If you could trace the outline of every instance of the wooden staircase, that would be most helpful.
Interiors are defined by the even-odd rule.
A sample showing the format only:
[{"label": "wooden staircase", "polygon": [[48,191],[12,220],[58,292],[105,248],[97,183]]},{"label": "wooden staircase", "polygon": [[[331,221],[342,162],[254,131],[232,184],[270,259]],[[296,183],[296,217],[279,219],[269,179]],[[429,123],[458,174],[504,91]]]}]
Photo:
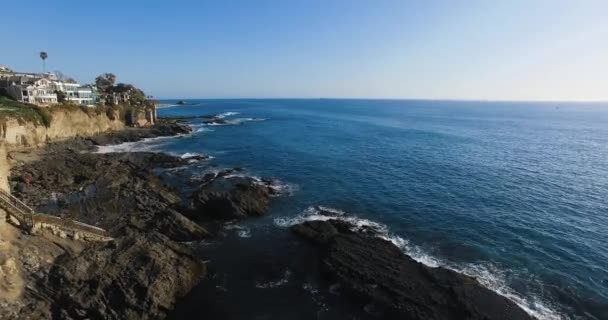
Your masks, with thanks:
[{"label": "wooden staircase", "polygon": [[19,223],[21,227],[29,231],[34,227],[33,216],[35,213],[32,208],[31,208],[17,198],[13,196],[4,190],[0,190],[0,207],[7,212],[7,217],[11,216],[15,218]]},{"label": "wooden staircase", "polygon": [[76,221],[55,216],[37,213],[30,207],[14,196],[3,190],[0,190],[0,208],[4,209],[7,213],[7,220],[10,220],[12,216],[18,222],[20,227],[28,232],[33,233],[40,228],[47,227],[62,234],[70,233],[75,238],[82,238],[94,240],[110,240],[112,239],[105,230],[91,225]]}]

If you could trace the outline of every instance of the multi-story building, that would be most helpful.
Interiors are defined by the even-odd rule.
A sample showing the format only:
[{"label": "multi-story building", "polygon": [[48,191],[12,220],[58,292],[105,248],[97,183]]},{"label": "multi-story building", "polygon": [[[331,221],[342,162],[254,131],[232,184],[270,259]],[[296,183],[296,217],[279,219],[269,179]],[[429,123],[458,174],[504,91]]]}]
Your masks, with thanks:
[{"label": "multi-story building", "polygon": [[45,78],[41,78],[21,76],[14,76],[9,78],[0,80],[0,88],[4,89],[5,92],[16,100],[22,102],[45,106],[57,103],[57,96],[50,84],[51,80]]},{"label": "multi-story building", "polygon": [[75,103],[76,104],[91,106],[98,102],[95,99],[94,91],[92,86],[83,86],[79,84],[74,81],[52,81],[51,86],[55,91],[64,92],[66,101]]},{"label": "multi-story building", "polygon": [[0,91],[3,91],[14,99],[21,102],[45,106],[58,103],[59,99],[57,92],[63,92],[65,101],[81,105],[92,106],[99,102],[99,98],[96,88],[90,85],[83,86],[73,81],[61,81],[53,74],[41,74],[25,73],[5,72],[0,74]]},{"label": "multi-story building", "polygon": [[[0,65],[0,94],[7,94],[17,101],[44,106],[57,103],[61,100],[81,105],[93,106],[103,101],[102,100],[95,85],[82,85],[73,80],[60,80],[56,74],[48,72],[46,73],[33,73],[17,72],[12,70],[4,65]],[[129,94],[125,93],[116,95],[114,98],[116,104],[128,100]],[[58,92],[64,93],[58,95]]]}]

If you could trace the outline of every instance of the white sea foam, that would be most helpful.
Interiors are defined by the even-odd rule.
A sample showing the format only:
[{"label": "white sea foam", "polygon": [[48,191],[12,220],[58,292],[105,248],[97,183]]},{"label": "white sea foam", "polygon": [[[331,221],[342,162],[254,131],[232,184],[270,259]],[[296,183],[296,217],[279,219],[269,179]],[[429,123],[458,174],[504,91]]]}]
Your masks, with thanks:
[{"label": "white sea foam", "polygon": [[237,235],[238,236],[242,238],[250,238],[251,236],[251,231],[248,227],[244,227],[240,225],[236,224],[230,224],[230,223],[224,226],[225,231],[226,230],[235,230]]},{"label": "white sea foam", "polygon": [[206,155],[194,152],[187,152],[179,156],[181,157],[179,158],[186,159],[197,157],[206,157]]},{"label": "white sea foam", "polygon": [[291,272],[288,268],[284,273],[282,278],[276,281],[271,281],[260,283],[262,282],[256,282],[255,286],[262,289],[273,288],[279,287],[287,283],[288,283]]},{"label": "white sea foam", "polygon": [[274,219],[274,224],[280,227],[288,227],[308,221],[324,221],[336,219],[351,223],[354,231],[371,230],[380,238],[389,241],[399,247],[403,252],[419,262],[433,268],[442,267],[476,278],[478,282],[487,288],[511,300],[532,316],[540,320],[555,320],[568,319],[568,317],[557,312],[550,303],[536,297],[527,298],[522,296],[507,285],[505,273],[492,265],[472,264],[455,264],[435,257],[427,253],[421,248],[411,243],[407,240],[397,235],[390,233],[386,225],[366,219],[346,214],[338,209],[320,206],[306,208],[301,214],[291,217],[278,217]]},{"label": "white sea foam", "polygon": [[241,124],[245,122],[251,122],[264,121],[267,119],[261,118],[235,118],[237,119],[228,120],[224,120],[224,122],[217,122],[211,121],[211,122],[204,125],[208,126],[222,126],[237,125]]},{"label": "white sea foam", "polygon": [[241,113],[237,112],[225,112],[220,114],[219,114],[214,117],[216,118],[223,119],[227,117],[237,115]]},{"label": "white sea foam", "polygon": [[319,293],[319,289],[311,284],[306,282],[302,285],[302,289],[308,292],[313,295],[317,295]]},{"label": "white sea foam", "polygon": [[277,180],[273,180],[271,185],[269,186],[274,192],[274,194],[270,196],[272,197],[285,196],[290,196],[292,195],[299,190],[299,186],[295,184],[287,183]]},{"label": "white sea foam", "polygon": [[169,136],[165,136],[149,138],[145,138],[141,140],[133,142],[126,142],[119,144],[114,145],[98,146],[95,153],[102,153],[125,152],[152,151],[160,144],[166,141],[177,138],[182,137],[187,135],[181,135]]},{"label": "white sea foam", "polygon": [[261,118],[238,118],[233,120],[228,121],[229,124],[240,124],[244,122],[257,121],[263,121],[267,119]]},{"label": "white sea foam", "polygon": [[266,186],[270,188],[274,193],[270,196],[273,197],[286,196],[284,195],[290,196],[294,194],[299,188],[297,185],[283,182],[279,180],[275,179],[270,180],[266,179],[266,180],[256,176],[250,176],[254,181],[254,183]]},{"label": "white sea foam", "polygon": [[260,177],[246,174],[242,173],[230,173],[232,174],[225,175],[224,178],[233,178],[238,177],[243,178],[247,177],[252,179],[253,183],[261,185],[266,186],[271,189],[274,193],[270,197],[290,196],[299,190],[299,185],[287,183],[276,179],[264,179]]},{"label": "white sea foam", "polygon": [[195,131],[197,133],[209,132],[214,131],[214,130],[204,126],[199,126],[201,127],[194,127],[196,128]]},{"label": "white sea foam", "polygon": [[251,231],[248,229],[245,229],[237,231],[237,235],[242,238],[250,238],[251,236]]}]

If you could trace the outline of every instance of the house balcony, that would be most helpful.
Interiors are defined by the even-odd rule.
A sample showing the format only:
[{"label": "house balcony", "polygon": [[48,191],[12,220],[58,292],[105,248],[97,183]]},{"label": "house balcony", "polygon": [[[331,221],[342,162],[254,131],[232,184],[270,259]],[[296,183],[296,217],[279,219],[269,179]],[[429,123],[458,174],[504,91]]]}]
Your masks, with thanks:
[{"label": "house balcony", "polygon": [[39,95],[31,95],[32,98],[53,99],[57,99],[57,95],[55,94],[41,94],[43,95],[37,94]]}]

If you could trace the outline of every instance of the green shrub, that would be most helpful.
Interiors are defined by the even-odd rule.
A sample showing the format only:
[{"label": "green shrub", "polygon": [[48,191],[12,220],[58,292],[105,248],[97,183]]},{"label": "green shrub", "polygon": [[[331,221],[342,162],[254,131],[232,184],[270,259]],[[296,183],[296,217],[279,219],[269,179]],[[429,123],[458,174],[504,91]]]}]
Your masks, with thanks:
[{"label": "green shrub", "polygon": [[42,124],[46,127],[50,127],[52,120],[52,116],[51,112],[47,109],[46,108],[36,107],[36,110],[38,114],[41,119]]},{"label": "green shrub", "polygon": [[21,124],[28,122],[38,125],[50,126],[52,119],[51,114],[45,108],[41,108],[34,105],[22,103],[2,96],[0,96],[0,121],[3,123],[10,119],[16,119]]}]

